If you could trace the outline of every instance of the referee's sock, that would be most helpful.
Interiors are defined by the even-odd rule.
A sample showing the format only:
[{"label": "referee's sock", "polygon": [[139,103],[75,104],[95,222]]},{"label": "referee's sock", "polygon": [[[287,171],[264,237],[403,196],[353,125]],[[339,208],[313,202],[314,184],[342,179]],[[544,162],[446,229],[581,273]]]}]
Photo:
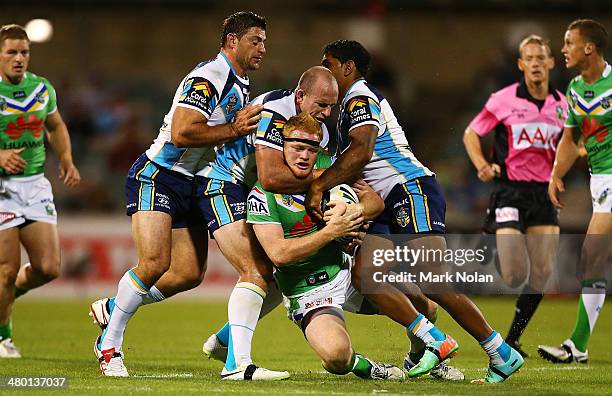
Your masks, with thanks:
[{"label": "referee's sock", "polygon": [[532,288],[527,284],[523,289],[516,302],[515,315],[509,331],[505,341],[511,344],[516,343],[519,339],[543,298],[543,293]]}]

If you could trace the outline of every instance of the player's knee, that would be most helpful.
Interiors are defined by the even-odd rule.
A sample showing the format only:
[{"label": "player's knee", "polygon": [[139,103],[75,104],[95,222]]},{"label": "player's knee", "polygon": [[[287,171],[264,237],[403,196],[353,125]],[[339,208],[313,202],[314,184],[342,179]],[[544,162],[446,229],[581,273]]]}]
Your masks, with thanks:
[{"label": "player's knee", "polygon": [[323,366],[327,371],[331,373],[340,375],[347,374],[351,369],[352,352],[350,347],[343,347],[339,346],[331,348],[321,357]]},{"label": "player's knee", "polygon": [[0,287],[4,288],[5,287],[12,287],[16,280],[19,268],[18,267],[18,263],[10,262],[0,262]]}]

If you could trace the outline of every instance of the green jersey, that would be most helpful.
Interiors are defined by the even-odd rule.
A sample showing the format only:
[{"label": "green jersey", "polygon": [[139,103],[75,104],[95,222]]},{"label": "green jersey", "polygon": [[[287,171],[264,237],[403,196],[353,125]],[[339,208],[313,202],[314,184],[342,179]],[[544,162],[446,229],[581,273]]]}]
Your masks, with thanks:
[{"label": "green jersey", "polygon": [[582,134],[588,155],[588,161],[592,174],[612,174],[612,125],[612,66],[606,64],[602,77],[593,84],[587,84],[580,75],[576,77],[570,82],[567,92],[567,96],[569,108],[568,116],[565,123],[565,127],[572,128],[578,128]]},{"label": "green jersey", "polygon": [[[56,93],[49,81],[27,71],[19,84],[14,85],[9,82],[0,80],[0,150],[26,148],[20,154],[27,164],[22,174],[10,176],[30,176],[42,173],[44,169],[45,156],[44,137],[44,122],[48,115],[57,111],[56,98]],[[7,176],[6,171],[0,167],[0,176]]]},{"label": "green jersey", "polygon": [[[278,224],[282,226],[285,239],[304,237],[317,231],[318,227],[311,219],[305,210],[304,203],[305,196],[298,194],[275,194],[264,190],[258,181],[250,192],[247,202],[247,222],[254,224]],[[334,279],[343,266],[343,254],[339,243],[334,240],[309,256],[289,265],[277,268],[275,274],[276,279],[283,294],[288,297],[300,295]],[[331,162],[327,156],[320,155],[317,163],[323,167],[329,167]]]}]

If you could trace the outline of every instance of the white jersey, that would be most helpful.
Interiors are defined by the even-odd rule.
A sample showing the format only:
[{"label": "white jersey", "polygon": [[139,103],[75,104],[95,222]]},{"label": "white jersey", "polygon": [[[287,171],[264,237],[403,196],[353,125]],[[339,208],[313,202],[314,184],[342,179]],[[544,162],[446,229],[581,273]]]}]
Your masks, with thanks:
[{"label": "white jersey", "polygon": [[[283,139],[282,130],[285,124],[290,117],[297,115],[294,92],[290,90],[276,90],[262,94],[254,99],[250,104],[262,104],[263,108],[256,132],[229,142],[219,148],[216,159],[209,172],[205,176],[213,179],[244,184],[248,186],[254,185],[257,179],[257,174],[255,158],[255,145],[262,145],[283,151]],[[322,147],[327,147],[329,136],[326,127],[322,124],[323,134]]]},{"label": "white jersey", "polygon": [[216,152],[216,147],[212,146],[195,148],[178,148],[171,142],[172,118],[176,108],[180,106],[200,112],[207,120],[207,125],[212,126],[228,123],[234,118],[236,112],[240,110],[248,100],[249,92],[249,78],[240,78],[235,72],[229,61],[223,53],[219,53],[213,60],[201,63],[184,78],[175,93],[170,110],[165,116],[157,138],[146,152],[147,157],[157,165],[183,174],[192,177],[196,174],[206,174],[215,160]]},{"label": "white jersey", "polygon": [[402,128],[399,124],[388,102],[381,93],[361,78],[354,82],[348,90],[342,102],[337,128],[338,143],[337,152],[337,157],[350,146],[350,138],[349,134],[353,129],[365,125],[374,125],[378,132],[372,157],[362,170],[361,176],[384,200],[395,185],[402,184],[419,177],[434,175],[431,171],[417,160],[412,152]]}]

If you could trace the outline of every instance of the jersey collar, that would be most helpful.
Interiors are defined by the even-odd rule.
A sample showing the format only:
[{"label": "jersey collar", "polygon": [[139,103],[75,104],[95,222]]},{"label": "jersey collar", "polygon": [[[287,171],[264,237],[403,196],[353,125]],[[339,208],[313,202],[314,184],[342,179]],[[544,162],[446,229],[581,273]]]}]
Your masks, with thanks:
[{"label": "jersey collar", "polygon": [[228,65],[233,74],[243,83],[248,85],[249,82],[248,77],[249,76],[245,77],[239,76],[236,72],[231,63],[227,57],[223,52],[224,51],[220,51],[219,56],[220,54]]},{"label": "jersey collar", "polygon": [[356,80],[351,84],[347,90],[345,96],[345,100],[346,98],[346,97],[353,87],[360,82],[365,82],[365,78],[362,77]]},{"label": "jersey collar", "polygon": [[603,72],[602,75],[603,78],[607,78],[610,74],[612,70],[612,66],[606,62],[606,64]]},{"label": "jersey collar", "polygon": [[[521,98],[526,99],[534,103],[538,101],[537,99],[533,98],[529,92],[525,81],[523,77],[520,82],[517,88],[517,97]],[[549,83],[548,89],[550,94],[548,96],[552,95],[557,102],[561,99],[556,89]]]}]

